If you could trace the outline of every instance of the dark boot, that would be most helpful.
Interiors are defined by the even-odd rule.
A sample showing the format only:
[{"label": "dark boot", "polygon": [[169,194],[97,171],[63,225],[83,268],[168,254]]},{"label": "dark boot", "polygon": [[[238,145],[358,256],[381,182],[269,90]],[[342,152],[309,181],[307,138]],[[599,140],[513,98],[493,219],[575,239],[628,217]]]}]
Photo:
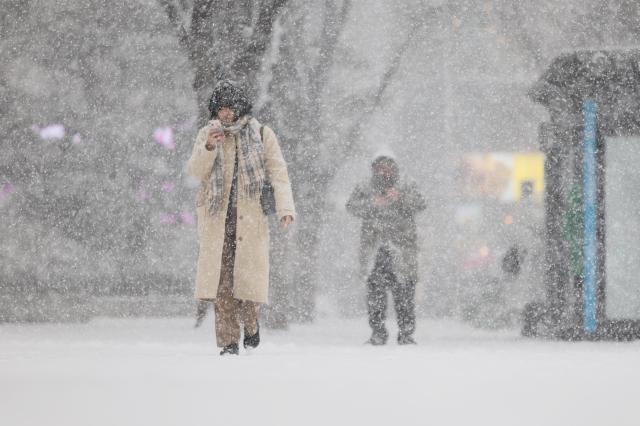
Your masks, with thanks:
[{"label": "dark boot", "polygon": [[239,347],[237,343],[233,343],[224,347],[220,353],[221,356],[228,355],[238,355],[239,353]]},{"label": "dark boot", "polygon": [[244,334],[243,345],[245,349],[251,348],[255,348],[259,345],[260,341],[259,324],[258,325],[257,330],[255,334],[251,336],[247,335],[246,328]]},{"label": "dark boot", "polygon": [[372,333],[372,335],[369,340],[364,343],[370,344],[376,346],[381,345],[385,345],[387,341],[388,337],[388,332],[384,329],[380,329],[382,330],[377,330]]},{"label": "dark boot", "polygon": [[413,345],[417,344],[416,342],[410,334],[399,333],[398,336],[397,340],[399,345],[404,345],[413,344]]}]

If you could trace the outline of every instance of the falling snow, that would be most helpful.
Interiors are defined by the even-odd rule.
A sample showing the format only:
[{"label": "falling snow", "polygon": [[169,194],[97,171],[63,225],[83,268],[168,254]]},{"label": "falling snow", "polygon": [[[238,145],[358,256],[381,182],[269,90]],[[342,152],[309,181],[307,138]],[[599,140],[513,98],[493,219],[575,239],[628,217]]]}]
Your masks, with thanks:
[{"label": "falling snow", "polygon": [[[636,424],[632,403],[636,342],[585,342],[581,340],[633,340],[640,337],[640,248],[640,213],[634,193],[640,181],[640,7],[636,0],[450,0],[358,0],[213,2],[204,0],[135,0],[127,3],[96,0],[4,0],[0,6],[0,344],[0,413],[7,425],[66,424],[168,424],[234,421],[274,424]],[[197,132],[208,120],[208,101],[215,83],[226,77],[242,83],[253,100],[253,115],[274,130],[288,166],[297,212],[296,222],[285,232],[270,218],[270,300],[262,309],[263,345],[230,363],[217,357],[211,311],[202,328],[192,329],[196,313],[194,290],[199,231],[195,195],[201,183],[185,173]],[[368,337],[366,278],[358,267],[362,221],[344,208],[355,187],[371,179],[371,161],[382,154],[396,159],[402,181],[411,182],[426,201],[426,209],[417,216],[416,347],[395,347],[395,313],[390,305],[386,321],[394,337],[383,349],[361,345]],[[594,124],[593,174],[589,174],[588,126]],[[587,122],[586,105],[595,105],[594,123]],[[594,206],[587,186],[593,176]],[[74,400],[74,410],[60,408]]]}]

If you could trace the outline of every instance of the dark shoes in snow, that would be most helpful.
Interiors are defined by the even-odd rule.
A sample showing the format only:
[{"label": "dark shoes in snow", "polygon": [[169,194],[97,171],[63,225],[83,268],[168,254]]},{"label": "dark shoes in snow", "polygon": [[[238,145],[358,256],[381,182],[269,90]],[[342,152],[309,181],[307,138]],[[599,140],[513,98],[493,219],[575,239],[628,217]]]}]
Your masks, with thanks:
[{"label": "dark shoes in snow", "polygon": [[[376,346],[383,345],[387,344],[388,334],[385,329],[385,331],[374,331],[370,339],[366,343]],[[397,339],[398,345],[415,345],[416,343],[413,337],[409,334],[399,333]]]},{"label": "dark shoes in snow", "polygon": [[388,333],[384,330],[382,331],[374,331],[370,339],[365,342],[366,344],[370,344],[375,346],[384,345],[386,344],[388,337]]},{"label": "dark shoes in snow", "polygon": [[416,342],[411,335],[400,333],[398,336],[397,341],[399,345],[404,345],[413,344],[413,345],[417,344]]},{"label": "dark shoes in snow", "polygon": [[259,325],[258,325],[256,333],[253,335],[248,335],[245,328],[243,343],[244,348],[247,349],[255,348],[259,345],[260,341]]},{"label": "dark shoes in snow", "polygon": [[[246,328],[244,334],[243,345],[245,349],[251,349],[255,348],[259,345],[260,341],[259,327],[254,335],[248,335],[246,332]],[[221,356],[228,355],[239,355],[239,347],[238,343],[232,343],[232,344],[225,346],[220,353]]]},{"label": "dark shoes in snow", "polygon": [[220,353],[221,356],[230,355],[238,355],[239,353],[239,347],[237,343],[233,343],[224,347]]}]

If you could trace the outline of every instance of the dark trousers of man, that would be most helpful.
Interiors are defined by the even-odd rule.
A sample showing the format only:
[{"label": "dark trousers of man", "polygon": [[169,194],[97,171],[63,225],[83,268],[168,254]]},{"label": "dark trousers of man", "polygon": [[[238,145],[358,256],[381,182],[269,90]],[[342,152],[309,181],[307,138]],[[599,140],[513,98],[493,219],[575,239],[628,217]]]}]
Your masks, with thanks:
[{"label": "dark trousers of man", "polygon": [[384,248],[380,248],[376,256],[374,268],[368,279],[367,285],[368,293],[368,305],[369,323],[375,334],[387,335],[385,324],[387,305],[387,290],[390,290],[393,298],[397,319],[400,334],[411,336],[415,330],[415,281],[403,282],[398,280],[392,269],[391,254]]},{"label": "dark trousers of man", "polygon": [[237,211],[237,157],[232,185],[229,204],[226,216],[220,280],[216,298],[214,302],[217,346],[222,347],[239,342],[241,331],[241,326],[244,325],[245,335],[254,335],[258,330],[258,322],[259,304],[250,301],[235,299],[233,295],[234,270],[236,245]]}]

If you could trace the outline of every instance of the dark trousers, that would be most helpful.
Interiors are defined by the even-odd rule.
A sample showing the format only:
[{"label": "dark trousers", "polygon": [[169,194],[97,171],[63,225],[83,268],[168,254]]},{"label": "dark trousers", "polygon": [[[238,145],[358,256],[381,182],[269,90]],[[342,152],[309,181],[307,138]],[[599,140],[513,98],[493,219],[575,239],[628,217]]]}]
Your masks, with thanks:
[{"label": "dark trousers", "polygon": [[386,334],[385,324],[387,305],[387,289],[391,290],[400,334],[411,335],[415,330],[415,287],[416,283],[412,281],[406,282],[399,281],[393,272],[390,253],[385,248],[380,248],[376,256],[374,268],[368,279],[367,286],[369,324],[375,333]]}]

